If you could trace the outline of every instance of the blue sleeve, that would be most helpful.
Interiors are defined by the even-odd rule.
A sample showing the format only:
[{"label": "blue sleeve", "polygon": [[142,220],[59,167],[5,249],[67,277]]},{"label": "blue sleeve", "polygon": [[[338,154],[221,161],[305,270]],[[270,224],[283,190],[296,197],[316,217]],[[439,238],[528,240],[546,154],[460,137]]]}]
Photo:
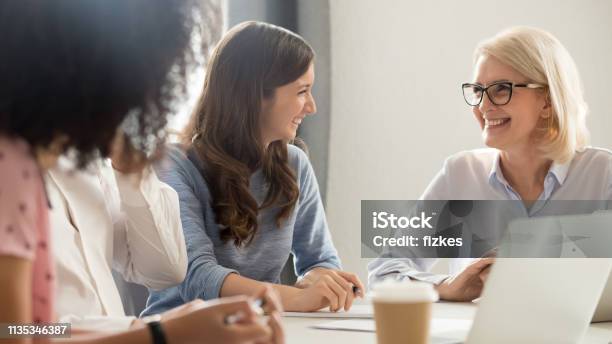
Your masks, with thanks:
[{"label": "blue sleeve", "polygon": [[[438,258],[399,258],[405,256],[404,248],[399,248],[385,247],[381,256],[368,263],[368,288],[372,288],[373,285],[389,278],[397,280],[411,279],[437,284],[441,283],[449,275],[436,274],[429,272],[431,268],[438,260]],[[424,192],[419,198],[419,200],[446,200],[450,189],[449,184],[449,167],[452,157],[445,160],[442,168],[429,184]]]},{"label": "blue sleeve", "polygon": [[300,277],[313,268],[320,267],[335,269],[341,269],[341,263],[331,238],[316,178],[314,172],[306,154],[295,146],[289,146],[290,153],[297,154],[298,180],[300,193],[296,208],[297,212],[292,243],[292,252],[294,256],[295,272]]},{"label": "blue sleeve", "polygon": [[215,256],[213,243],[207,233],[206,228],[205,214],[202,206],[208,198],[208,192],[204,185],[204,180],[197,169],[185,156],[176,156],[183,153],[170,152],[173,161],[162,169],[157,169],[160,179],[175,189],[179,197],[180,209],[180,215],[185,238],[188,258],[188,267],[185,279],[179,287],[181,297],[186,302],[199,298],[206,300],[219,298],[221,287],[227,275],[231,273],[237,273],[237,271],[226,268],[218,264]]}]

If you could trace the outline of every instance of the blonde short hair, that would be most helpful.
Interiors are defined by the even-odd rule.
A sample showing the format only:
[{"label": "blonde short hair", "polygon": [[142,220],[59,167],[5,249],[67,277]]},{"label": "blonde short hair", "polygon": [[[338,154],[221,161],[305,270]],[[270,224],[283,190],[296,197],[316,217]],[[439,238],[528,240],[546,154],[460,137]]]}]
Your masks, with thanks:
[{"label": "blonde short hair", "polygon": [[474,54],[475,62],[481,55],[491,56],[503,63],[513,68],[532,82],[546,85],[549,98],[552,105],[552,117],[547,126],[547,133],[544,137],[540,149],[544,156],[562,164],[572,159],[576,151],[580,151],[588,144],[589,134],[586,124],[586,118],[588,107],[583,97],[583,89],[579,74],[574,61],[566,49],[552,34],[540,29],[528,27],[514,27],[501,32],[492,38],[481,42],[477,47]]}]

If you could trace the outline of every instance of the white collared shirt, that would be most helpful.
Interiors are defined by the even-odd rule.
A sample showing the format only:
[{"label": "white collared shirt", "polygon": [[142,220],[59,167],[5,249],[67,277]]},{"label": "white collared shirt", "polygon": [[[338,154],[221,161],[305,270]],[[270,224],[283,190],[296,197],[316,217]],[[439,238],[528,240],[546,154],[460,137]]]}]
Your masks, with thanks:
[{"label": "white collared shirt", "polygon": [[50,219],[54,255],[57,271],[56,311],[61,322],[71,322],[74,328],[103,331],[119,331],[127,329],[135,318],[125,315],[120,295],[111,272],[112,267],[122,274],[125,280],[143,285],[153,289],[162,289],[181,283],[188,267],[183,233],[180,220],[178,196],[172,188],[158,180],[152,168],[146,168],[140,181],[133,175],[122,174],[112,169],[109,161],[100,161],[92,171],[70,171],[67,159],[60,159],[57,167],[49,171],[46,177],[48,194],[52,207]]},{"label": "white collared shirt", "polygon": [[[521,200],[519,194],[512,188],[503,175],[500,165],[500,155],[497,149],[486,148],[462,152],[447,158],[441,171],[437,174],[420,199],[429,200]],[[536,202],[529,208],[522,207],[522,216],[527,217],[545,215],[551,203],[547,200],[612,200],[612,151],[589,147],[575,154],[572,160],[564,164],[553,163],[545,178],[543,191]],[[400,258],[394,259],[380,258],[371,262],[368,266],[370,283],[375,283],[384,278],[393,277],[401,279],[406,277],[438,284],[448,276],[428,272],[438,259],[433,258],[411,259]],[[456,258],[449,261],[449,272],[452,276],[465,268],[474,259],[466,258]]]}]

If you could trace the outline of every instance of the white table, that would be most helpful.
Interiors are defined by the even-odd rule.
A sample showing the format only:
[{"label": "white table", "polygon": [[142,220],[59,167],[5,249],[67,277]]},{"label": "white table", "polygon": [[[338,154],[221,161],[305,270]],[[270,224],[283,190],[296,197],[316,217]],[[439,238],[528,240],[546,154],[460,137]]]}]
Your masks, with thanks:
[{"label": "white table", "polygon": [[[285,326],[286,335],[288,344],[342,344],[346,343],[353,344],[376,344],[376,339],[375,333],[331,330],[322,330],[310,328],[311,326],[341,319],[335,318],[306,318],[284,317],[283,322]],[[470,303],[435,303],[433,310],[433,316],[436,317],[456,319],[473,319],[477,305]],[[583,343],[604,344],[608,344],[612,343],[612,322],[605,323],[591,324],[584,338]]]}]

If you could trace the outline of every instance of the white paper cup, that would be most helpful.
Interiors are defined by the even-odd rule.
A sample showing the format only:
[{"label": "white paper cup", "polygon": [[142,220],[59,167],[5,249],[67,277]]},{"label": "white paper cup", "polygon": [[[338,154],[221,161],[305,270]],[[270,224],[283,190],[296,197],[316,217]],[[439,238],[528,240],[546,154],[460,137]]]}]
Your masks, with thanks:
[{"label": "white paper cup", "polygon": [[432,285],[427,283],[410,281],[399,282],[387,280],[374,286],[369,295],[374,307],[374,316],[376,325],[377,340],[379,344],[403,344],[407,343],[424,344],[429,343],[429,330],[431,318],[431,304],[438,300],[438,294]]}]

